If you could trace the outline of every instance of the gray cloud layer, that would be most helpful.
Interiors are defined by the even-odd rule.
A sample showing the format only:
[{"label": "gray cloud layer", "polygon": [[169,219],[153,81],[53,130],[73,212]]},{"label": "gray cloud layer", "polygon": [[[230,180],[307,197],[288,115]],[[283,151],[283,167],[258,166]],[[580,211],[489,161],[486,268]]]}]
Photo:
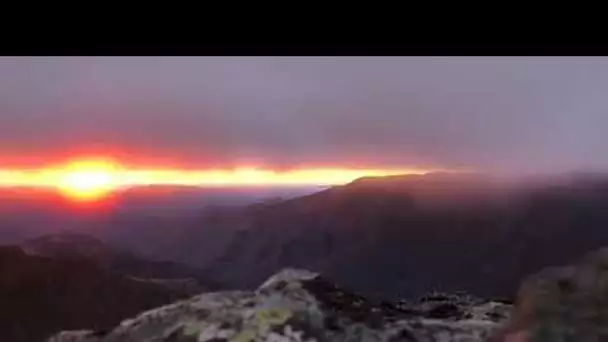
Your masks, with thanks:
[{"label": "gray cloud layer", "polygon": [[5,156],[38,156],[108,146],[144,156],[155,156],[184,161],[193,165],[256,162],[284,166],[303,164],[429,165],[466,166],[492,170],[525,171],[608,167],[608,58],[366,58],[277,58],[42,58],[0,58],[0,151]]}]

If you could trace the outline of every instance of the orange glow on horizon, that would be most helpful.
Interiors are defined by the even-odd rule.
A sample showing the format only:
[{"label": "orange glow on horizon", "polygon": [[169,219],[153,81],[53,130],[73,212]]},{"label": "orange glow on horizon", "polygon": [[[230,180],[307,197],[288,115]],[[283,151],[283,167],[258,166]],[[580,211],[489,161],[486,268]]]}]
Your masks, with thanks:
[{"label": "orange glow on horizon", "polygon": [[98,200],[117,190],[131,187],[153,185],[212,186],[324,186],[345,184],[363,176],[384,176],[402,174],[424,174],[433,170],[409,169],[360,169],[338,168],[312,168],[283,171],[275,171],[267,169],[248,167],[228,169],[186,170],[158,168],[145,169],[127,168],[110,159],[100,158],[91,158],[87,159],[78,159],[62,165],[38,169],[20,170],[0,169],[0,187],[30,187],[53,188],[70,199],[81,201]]},{"label": "orange glow on horizon", "polygon": [[118,165],[108,160],[98,159],[92,160],[78,160],[68,164],[59,174],[57,187],[61,193],[74,200],[79,201],[93,201],[104,197],[116,188],[116,172]]}]

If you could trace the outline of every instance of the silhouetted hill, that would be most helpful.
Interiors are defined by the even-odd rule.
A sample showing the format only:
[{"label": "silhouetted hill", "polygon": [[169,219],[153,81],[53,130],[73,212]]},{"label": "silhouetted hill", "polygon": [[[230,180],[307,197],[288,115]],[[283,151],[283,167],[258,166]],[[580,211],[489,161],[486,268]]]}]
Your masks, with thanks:
[{"label": "silhouetted hill", "polygon": [[112,327],[122,320],[139,312],[183,298],[191,295],[155,283],[135,280],[120,274],[104,270],[89,259],[79,258],[51,258],[28,255],[19,247],[8,246],[0,248],[0,324],[1,340],[7,342],[33,342],[40,341],[52,334],[64,329],[79,329],[95,327],[102,330]]},{"label": "silhouetted hill", "polygon": [[27,240],[22,245],[22,249],[29,254],[63,259],[80,258],[85,258],[104,263],[110,258],[114,252],[112,249],[100,240],[90,235],[68,232],[42,236]]},{"label": "silhouetted hill", "polygon": [[194,283],[193,293],[220,289],[220,285],[211,280],[198,269],[170,261],[151,260],[137,256],[133,253],[111,247],[97,238],[84,234],[69,232],[47,235],[28,240],[21,246],[29,255],[36,255],[59,259],[87,259],[106,270],[134,277],[138,279],[171,280],[170,284],[174,284],[178,280],[189,280],[190,288]]},{"label": "silhouetted hill", "polygon": [[282,267],[300,267],[322,272],[351,287],[367,294],[391,297],[420,295],[433,289],[450,292],[462,290],[484,296],[495,297],[513,296],[522,276],[552,264],[560,263],[608,243],[608,212],[605,208],[608,201],[608,177],[587,177],[579,175],[553,179],[545,182],[511,183],[473,174],[442,174],[420,176],[401,176],[361,179],[347,185],[335,187],[310,195],[280,202],[254,206],[207,222],[206,227],[233,225],[234,236],[222,257],[209,264],[209,272],[230,285],[251,287]]}]

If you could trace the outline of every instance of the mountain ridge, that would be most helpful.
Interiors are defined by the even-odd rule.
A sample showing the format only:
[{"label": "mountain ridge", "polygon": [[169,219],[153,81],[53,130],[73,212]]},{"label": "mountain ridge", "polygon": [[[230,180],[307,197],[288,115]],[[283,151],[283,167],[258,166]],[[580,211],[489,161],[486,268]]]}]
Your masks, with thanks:
[{"label": "mountain ridge", "polygon": [[[608,232],[599,228],[608,225],[608,216],[602,208],[608,197],[608,187],[595,187],[599,180],[577,176],[568,181],[562,179],[543,183],[523,183],[519,187],[486,177],[476,183],[476,175],[442,175],[435,175],[361,179],[346,185],[333,187],[313,194],[280,202],[246,208],[237,212],[238,218],[218,219],[217,225],[227,227],[232,220],[240,227],[231,231],[232,236],[221,257],[208,264],[207,271],[231,286],[243,286],[249,288],[281,268],[291,266],[309,269],[323,273],[368,295],[392,298],[422,294],[429,288],[450,292],[462,290],[490,297],[513,297],[520,280],[527,275],[554,262],[561,263],[579,254],[608,244]],[[417,282],[407,281],[410,274],[417,274]],[[492,201],[483,199],[488,194]]]}]

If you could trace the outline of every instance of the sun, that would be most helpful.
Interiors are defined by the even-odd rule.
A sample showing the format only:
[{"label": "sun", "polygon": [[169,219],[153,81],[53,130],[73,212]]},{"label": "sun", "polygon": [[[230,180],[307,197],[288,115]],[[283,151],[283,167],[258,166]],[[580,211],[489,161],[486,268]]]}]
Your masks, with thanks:
[{"label": "sun", "polygon": [[62,169],[58,187],[62,194],[73,200],[82,201],[91,201],[98,200],[110,194],[117,186],[116,171],[117,165],[111,161],[100,159],[93,159],[89,160],[79,160],[70,163]]}]

